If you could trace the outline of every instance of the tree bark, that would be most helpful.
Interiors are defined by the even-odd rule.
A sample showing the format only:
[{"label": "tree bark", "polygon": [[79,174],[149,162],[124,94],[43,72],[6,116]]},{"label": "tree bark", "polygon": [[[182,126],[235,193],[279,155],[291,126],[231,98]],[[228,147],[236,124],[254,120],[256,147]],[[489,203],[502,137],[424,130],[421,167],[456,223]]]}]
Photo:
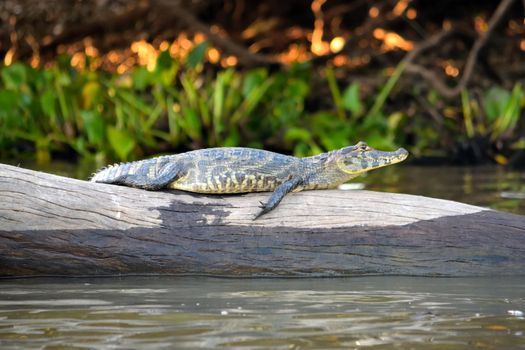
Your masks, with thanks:
[{"label": "tree bark", "polygon": [[309,191],[289,194],[275,210],[253,221],[260,202],[268,198],[268,193],[237,195],[199,195],[178,191],[149,191],[77,180],[0,164],[0,277],[53,275],[70,276],[138,274],[196,274],[222,276],[316,276],[379,275],[457,276],[522,274],[525,263],[525,216],[513,215],[455,202],[412,195],[363,191],[343,191],[339,190]]}]

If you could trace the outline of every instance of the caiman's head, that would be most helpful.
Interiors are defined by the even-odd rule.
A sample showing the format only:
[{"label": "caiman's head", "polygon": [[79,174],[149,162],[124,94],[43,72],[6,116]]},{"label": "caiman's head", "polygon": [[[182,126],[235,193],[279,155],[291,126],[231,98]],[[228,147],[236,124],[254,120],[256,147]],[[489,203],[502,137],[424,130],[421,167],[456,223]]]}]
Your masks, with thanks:
[{"label": "caiman's head", "polygon": [[407,158],[408,153],[405,149],[401,148],[395,151],[390,152],[386,151],[379,151],[370,147],[364,142],[360,142],[355,145],[346,147],[336,151],[333,154],[333,159],[337,164],[340,170],[348,174],[357,175],[371,170],[400,162]]}]

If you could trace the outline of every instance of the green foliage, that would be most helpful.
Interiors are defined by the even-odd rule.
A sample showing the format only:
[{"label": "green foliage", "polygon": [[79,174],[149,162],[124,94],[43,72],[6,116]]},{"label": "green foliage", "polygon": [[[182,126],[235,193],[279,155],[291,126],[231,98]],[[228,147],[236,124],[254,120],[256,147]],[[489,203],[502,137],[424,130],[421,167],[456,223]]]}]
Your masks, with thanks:
[{"label": "green foliage", "polygon": [[509,136],[515,128],[521,115],[521,109],[525,106],[524,93],[521,86],[518,82],[514,87],[511,93],[496,87],[492,88],[487,92],[485,108],[485,112],[488,120],[491,124],[491,138],[495,140],[501,137]]},{"label": "green foliage", "polygon": [[[521,139],[515,140],[516,131],[523,110],[525,106],[525,95],[520,84],[516,83],[511,91],[498,86],[492,87],[484,93],[481,99],[481,107],[478,101],[471,97],[468,91],[463,91],[461,96],[464,127],[467,138],[472,139],[479,138],[486,139],[495,144],[498,151],[494,156],[495,161],[502,164],[507,164],[507,158],[500,152],[506,148],[525,148],[525,138],[522,134]],[[503,147],[503,145],[512,143],[511,147]]]},{"label": "green foliage", "polygon": [[[395,86],[404,68],[401,64],[374,96],[363,96],[360,85],[355,81],[341,87],[333,68],[325,68],[324,86],[330,91],[331,103],[320,105],[312,100],[312,88],[311,69],[308,65],[298,64],[285,71],[271,72],[263,67],[242,72],[231,68],[216,72],[204,68],[204,58],[208,45],[204,42],[194,48],[183,63],[172,58],[166,50],[160,53],[154,69],[139,66],[122,75],[100,71],[72,69],[68,56],[60,57],[52,68],[36,69],[19,62],[0,68],[0,157],[16,156],[20,150],[32,150],[38,161],[46,162],[56,153],[72,154],[104,161],[117,160],[125,161],[151,154],[181,151],[193,148],[220,146],[247,146],[273,148],[303,156],[338,148],[364,140],[375,148],[392,149],[404,143],[411,132],[415,150],[436,147],[444,131],[458,138],[482,135],[494,141],[511,140],[514,146],[525,145],[525,141],[511,137],[518,126],[525,101],[522,87],[517,83],[511,92],[496,86],[484,93],[481,107],[466,90],[460,100],[461,123],[444,117],[442,131],[425,124],[414,124],[404,111],[389,110],[386,101],[395,92]],[[433,107],[441,100],[432,92],[427,99]]]}]

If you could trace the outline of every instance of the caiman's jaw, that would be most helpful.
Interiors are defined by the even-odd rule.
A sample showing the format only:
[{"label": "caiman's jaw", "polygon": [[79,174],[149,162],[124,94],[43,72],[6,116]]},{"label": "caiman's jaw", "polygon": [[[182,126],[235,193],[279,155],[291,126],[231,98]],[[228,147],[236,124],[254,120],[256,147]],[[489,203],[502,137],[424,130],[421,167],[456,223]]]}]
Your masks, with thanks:
[{"label": "caiman's jaw", "polygon": [[407,158],[408,153],[405,149],[400,148],[396,151],[389,152],[376,150],[370,147],[365,142],[360,142],[353,146],[346,147],[338,151],[335,155],[337,164],[342,171],[349,174],[357,175],[371,170],[400,162]]}]

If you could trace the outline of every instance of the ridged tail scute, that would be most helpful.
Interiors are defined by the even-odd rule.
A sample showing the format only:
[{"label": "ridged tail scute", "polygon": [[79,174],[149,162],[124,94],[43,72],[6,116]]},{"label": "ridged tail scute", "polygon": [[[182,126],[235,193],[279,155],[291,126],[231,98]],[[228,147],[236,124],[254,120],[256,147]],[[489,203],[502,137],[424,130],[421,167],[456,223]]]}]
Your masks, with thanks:
[{"label": "ridged tail scute", "polygon": [[92,175],[89,181],[93,182],[110,183],[111,183],[111,179],[112,177],[110,176],[114,169],[121,165],[119,164],[114,164],[112,165],[108,165],[108,166],[101,169]]},{"label": "ridged tail scute", "polygon": [[169,157],[158,157],[151,159],[140,161],[112,165],[98,172],[91,178],[91,182],[114,184],[124,185],[139,188],[151,190],[155,190],[167,187],[168,184],[176,179],[183,169],[181,163]]},{"label": "ridged tail scute", "polygon": [[117,182],[122,175],[126,175],[125,167],[129,169],[129,163],[115,163],[117,164],[110,165],[106,167],[101,169],[95,173],[93,175],[90,179],[91,182],[102,183],[113,183]]}]

